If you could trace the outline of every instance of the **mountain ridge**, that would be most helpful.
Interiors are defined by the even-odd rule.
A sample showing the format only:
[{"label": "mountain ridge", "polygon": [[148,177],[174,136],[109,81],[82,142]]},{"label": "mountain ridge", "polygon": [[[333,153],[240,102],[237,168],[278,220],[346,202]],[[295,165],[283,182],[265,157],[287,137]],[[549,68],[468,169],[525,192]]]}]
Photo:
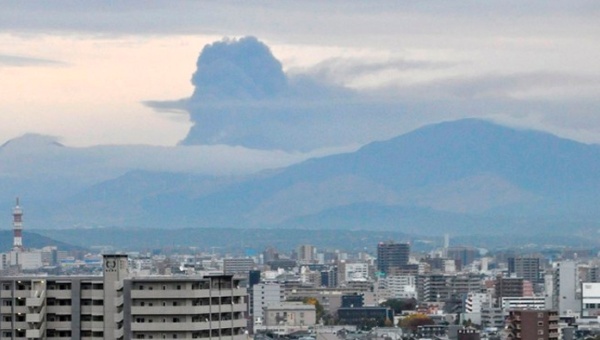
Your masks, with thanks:
[{"label": "mountain ridge", "polygon": [[[535,221],[555,216],[562,221],[580,221],[585,227],[598,226],[599,215],[595,208],[600,188],[600,175],[595,170],[600,168],[600,146],[580,143],[537,131],[515,129],[476,119],[467,119],[430,125],[388,140],[370,143],[356,151],[312,159],[283,168],[220,183],[183,176],[189,183],[165,182],[161,179],[177,176],[166,173],[139,173],[137,183],[125,181],[113,188],[110,197],[99,195],[94,199],[94,190],[107,190],[110,181],[100,183],[84,198],[69,201],[68,213],[63,213],[62,225],[73,223],[72,214],[92,208],[94,203],[101,207],[94,216],[97,225],[164,227],[282,228],[301,227],[304,220],[315,226],[319,215],[335,222],[335,228],[356,224],[352,210],[372,211],[374,206],[388,206],[388,216],[402,217],[413,224],[398,223],[396,228],[417,231],[421,222],[423,232],[435,232],[435,224],[452,226],[444,229],[456,233],[474,231],[478,228],[516,230],[529,222],[537,227],[527,232],[540,232],[544,227]],[[360,228],[383,229],[374,220],[360,224]],[[85,225],[85,219],[72,224]],[[108,210],[113,216],[101,216]],[[393,228],[393,220],[385,228]]]}]

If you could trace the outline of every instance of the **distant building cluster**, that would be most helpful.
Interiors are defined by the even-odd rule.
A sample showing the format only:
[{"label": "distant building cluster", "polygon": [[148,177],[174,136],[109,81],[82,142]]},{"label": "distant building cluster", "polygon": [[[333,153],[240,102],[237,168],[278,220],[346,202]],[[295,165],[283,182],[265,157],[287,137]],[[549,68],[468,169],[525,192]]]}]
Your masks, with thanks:
[{"label": "distant building cluster", "polygon": [[259,339],[425,339],[584,339],[600,336],[600,261],[595,251],[587,250],[550,252],[513,249],[491,252],[468,246],[451,246],[448,236],[440,248],[426,252],[414,251],[410,243],[386,240],[369,246],[370,250],[352,254],[338,249],[321,249],[305,243],[287,253],[270,246],[258,255],[234,256],[217,252],[190,251],[185,253],[136,252],[120,253],[64,252],[52,246],[30,251],[22,237],[23,212],[17,200],[13,213],[14,240],[12,249],[2,254],[2,275],[0,279],[0,338],[5,339],[236,339],[240,340],[252,337]]}]

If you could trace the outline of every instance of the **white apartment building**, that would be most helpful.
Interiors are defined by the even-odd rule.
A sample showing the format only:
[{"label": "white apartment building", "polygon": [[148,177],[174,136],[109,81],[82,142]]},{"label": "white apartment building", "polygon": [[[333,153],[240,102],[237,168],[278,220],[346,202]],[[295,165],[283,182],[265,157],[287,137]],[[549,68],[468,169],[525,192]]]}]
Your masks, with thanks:
[{"label": "white apartment building", "polygon": [[508,311],[515,309],[527,309],[544,310],[549,308],[546,305],[546,301],[545,297],[541,296],[527,296],[525,297],[502,297],[501,301],[502,307],[505,313],[508,314]]},{"label": "white apartment building", "polygon": [[259,283],[261,284],[256,284],[252,287],[251,298],[251,307],[252,317],[255,324],[262,324],[264,321],[264,316],[263,311],[266,306],[270,304],[278,304],[284,301],[284,295],[282,287],[279,283]]},{"label": "white apartment building", "polygon": [[582,282],[582,301],[581,318],[594,318],[596,319],[600,317],[600,283],[594,282]]},{"label": "white apartment building", "polygon": [[386,284],[390,299],[391,298],[417,298],[416,280],[415,276],[407,275],[391,275],[384,279],[387,281]]},{"label": "white apartment building", "polygon": [[491,307],[492,303],[492,299],[489,293],[481,293],[471,292],[470,294],[469,292],[465,301],[465,313],[481,313],[482,309]]},{"label": "white apartment building", "polygon": [[103,260],[104,276],[72,277],[0,277],[0,339],[123,339],[190,339],[215,338],[237,340],[245,339],[246,321],[245,317],[246,305],[244,301],[246,290],[238,287],[238,281],[230,275],[203,277],[130,277],[128,271],[127,255],[105,255]]},{"label": "white apartment building", "polygon": [[581,301],[578,295],[580,287],[581,289],[579,280],[577,276],[577,264],[572,261],[564,261],[555,263],[554,271],[553,292],[553,304],[552,308],[558,310],[560,316],[572,316],[580,313],[581,309]]}]

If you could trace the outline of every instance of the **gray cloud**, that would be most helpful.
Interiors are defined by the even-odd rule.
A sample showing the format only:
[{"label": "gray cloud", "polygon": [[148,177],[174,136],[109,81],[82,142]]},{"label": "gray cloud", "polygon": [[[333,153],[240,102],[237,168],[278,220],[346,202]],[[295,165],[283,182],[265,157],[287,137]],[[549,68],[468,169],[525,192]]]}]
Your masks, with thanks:
[{"label": "gray cloud", "polygon": [[[362,144],[393,137],[424,125],[441,121],[469,117],[486,118],[518,126],[541,129],[576,138],[574,132],[579,130],[581,136],[592,135],[600,129],[600,124],[586,126],[587,132],[555,119],[548,120],[540,119],[539,115],[568,117],[572,116],[589,117],[600,105],[595,96],[558,96],[530,95],[532,91],[568,91],[597,93],[600,81],[597,77],[554,72],[536,72],[471,76],[455,76],[399,86],[390,86],[368,90],[351,90],[337,84],[340,78],[350,82],[354,77],[392,70],[416,70],[445,69],[454,67],[454,63],[439,63],[398,59],[362,65],[353,60],[332,59],[300,72],[296,70],[291,74],[282,74],[281,65],[261,42],[253,38],[216,43],[206,47],[199,58],[193,81],[196,87],[191,98],[170,102],[150,102],[146,104],[160,110],[187,109],[194,124],[183,143],[187,145],[211,145],[218,144],[239,145],[249,148],[295,150],[305,151],[327,147]],[[250,74],[255,65],[269,65],[269,72]],[[204,53],[211,52],[210,61],[205,63]],[[238,54],[246,56],[250,61],[236,59]],[[585,97],[589,105],[578,105]],[[210,67],[215,67],[209,71],[199,71]]]},{"label": "gray cloud", "polygon": [[[365,31],[393,36],[392,31],[399,27],[411,27],[398,20],[398,15],[407,14],[411,16],[448,17],[464,22],[465,18],[487,24],[494,19],[508,18],[512,20],[528,16],[572,16],[596,18],[600,8],[596,1],[546,1],[538,0],[528,1],[526,6],[517,1],[463,1],[460,6],[441,0],[422,2],[407,2],[371,1],[367,4],[361,1],[294,2],[288,1],[205,2],[197,1],[154,1],[150,3],[139,0],[123,2],[109,2],[94,0],[85,2],[69,1],[46,3],[34,3],[19,1],[3,1],[0,16],[0,31],[34,31],[46,33],[50,31],[73,32],[89,32],[95,34],[155,34],[206,33],[233,34],[241,32],[264,35],[270,32],[298,36],[307,34],[306,27],[314,27],[326,19],[328,25],[318,25],[325,35],[350,36]],[[360,25],[348,25],[348,21],[358,21]],[[422,30],[424,26],[412,28]]]},{"label": "gray cloud", "polygon": [[370,75],[394,71],[431,70],[447,69],[457,65],[459,63],[443,62],[437,62],[425,60],[409,60],[401,58],[393,58],[389,60],[377,61],[362,60],[357,58],[345,58],[338,57],[328,59],[308,68],[294,69],[288,71],[293,75],[302,75],[307,76],[332,83],[341,84],[347,83],[361,76]]},{"label": "gray cloud", "polygon": [[581,94],[584,94],[583,88],[590,87],[595,87],[600,90],[600,76],[571,74],[551,72],[531,72],[529,73],[505,74],[491,74],[475,76],[458,76],[437,80],[414,86],[407,86],[404,90],[414,95],[415,92],[424,93],[430,98],[437,95],[445,96],[449,95],[464,98],[491,97],[508,97],[516,95],[520,93],[537,90],[563,89],[563,92],[568,93],[573,91],[573,89],[578,89]]},{"label": "gray cloud", "polygon": [[18,67],[31,66],[65,66],[66,63],[59,61],[47,59],[31,57],[24,56],[10,55],[0,54],[0,66],[14,66]]}]

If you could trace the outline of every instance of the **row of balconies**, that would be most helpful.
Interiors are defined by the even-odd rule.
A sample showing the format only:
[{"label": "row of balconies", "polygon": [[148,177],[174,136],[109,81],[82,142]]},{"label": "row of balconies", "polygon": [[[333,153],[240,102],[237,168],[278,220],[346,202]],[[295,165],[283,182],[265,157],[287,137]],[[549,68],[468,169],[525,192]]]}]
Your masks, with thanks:
[{"label": "row of balconies", "polygon": [[220,305],[188,306],[131,306],[131,315],[163,315],[202,314],[214,312],[226,313],[231,312],[245,312],[247,308],[245,304],[231,304],[227,305]]},{"label": "row of balconies", "polygon": [[237,328],[242,328],[247,326],[247,319],[237,319],[235,320],[199,322],[151,322],[137,323],[135,322],[131,323],[131,330],[139,332],[148,331],[181,332],[188,332],[214,329]]},{"label": "row of balconies", "polygon": [[238,288],[240,289],[220,290],[132,290],[131,295],[132,299],[167,299],[171,298],[178,299],[196,298],[219,297],[244,296],[246,295],[246,289]]}]

